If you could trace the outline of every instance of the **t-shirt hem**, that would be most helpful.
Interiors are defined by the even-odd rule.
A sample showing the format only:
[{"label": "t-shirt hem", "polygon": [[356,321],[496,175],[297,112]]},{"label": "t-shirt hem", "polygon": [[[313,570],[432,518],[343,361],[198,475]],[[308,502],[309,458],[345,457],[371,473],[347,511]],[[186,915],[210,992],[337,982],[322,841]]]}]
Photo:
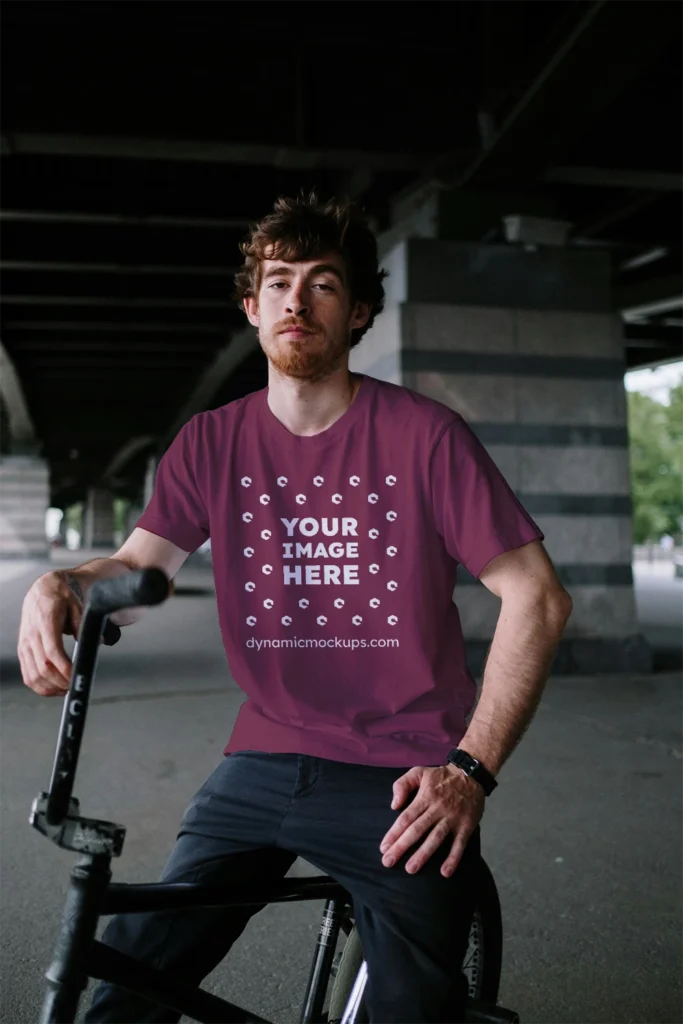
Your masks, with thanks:
[{"label": "t-shirt hem", "polygon": [[443,754],[439,750],[427,750],[422,754],[406,758],[406,754],[399,752],[392,754],[351,754],[346,750],[332,747],[328,744],[300,746],[294,741],[265,745],[258,742],[229,744],[223,749],[224,757],[246,750],[251,750],[263,753],[295,753],[345,763],[363,765],[370,767],[389,767],[393,768],[422,766],[427,767],[445,764],[449,750],[457,747],[463,736],[461,736],[449,742]]},{"label": "t-shirt hem", "polygon": [[316,734],[310,729],[305,730],[264,719],[260,722],[250,722],[248,728],[240,728],[240,723],[236,723],[233,734],[223,751],[225,756],[245,750],[251,750],[267,753],[291,753],[307,755],[340,762],[379,767],[404,767],[440,765],[446,763],[448,752],[458,745],[467,730],[464,719],[460,730],[455,730],[447,740],[440,742],[422,738],[416,733],[408,743],[404,736],[399,741],[390,736],[374,737],[365,737],[362,750],[360,742],[355,750],[335,741],[329,734]]},{"label": "t-shirt hem", "polygon": [[498,545],[493,549],[487,553],[483,559],[480,558],[475,566],[471,568],[468,564],[465,567],[473,578],[478,578],[483,569],[495,558],[502,554],[512,551],[536,540],[544,540],[545,535],[538,529],[533,529],[526,535],[521,535],[517,538],[513,540],[508,540]]}]

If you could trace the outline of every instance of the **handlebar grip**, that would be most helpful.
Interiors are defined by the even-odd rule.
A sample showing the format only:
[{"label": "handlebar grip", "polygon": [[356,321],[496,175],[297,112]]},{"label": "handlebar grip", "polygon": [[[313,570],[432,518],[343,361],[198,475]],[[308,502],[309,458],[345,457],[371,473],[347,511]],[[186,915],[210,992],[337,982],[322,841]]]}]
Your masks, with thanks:
[{"label": "handlebar grip", "polygon": [[160,568],[149,567],[139,570],[135,570],[110,579],[99,580],[91,586],[88,595],[88,604],[95,614],[109,614],[123,608],[142,606],[153,606],[161,603],[169,596],[170,580]]}]

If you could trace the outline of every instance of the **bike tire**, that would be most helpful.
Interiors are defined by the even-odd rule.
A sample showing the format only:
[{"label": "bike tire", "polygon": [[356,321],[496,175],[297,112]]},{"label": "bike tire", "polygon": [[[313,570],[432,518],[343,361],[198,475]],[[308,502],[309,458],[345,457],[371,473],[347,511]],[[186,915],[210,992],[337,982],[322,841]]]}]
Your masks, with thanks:
[{"label": "bike tire", "polygon": [[[460,968],[466,974],[468,981],[468,998],[495,1005],[498,997],[502,964],[502,948],[503,938],[501,905],[493,876],[485,861],[481,858],[477,897],[468,942],[468,948]],[[341,1020],[364,956],[357,928],[354,922],[343,950],[331,993],[327,1021],[331,1024],[338,1024]],[[357,1020],[358,1024],[368,1024],[369,1016],[365,1000],[361,1000]]]}]

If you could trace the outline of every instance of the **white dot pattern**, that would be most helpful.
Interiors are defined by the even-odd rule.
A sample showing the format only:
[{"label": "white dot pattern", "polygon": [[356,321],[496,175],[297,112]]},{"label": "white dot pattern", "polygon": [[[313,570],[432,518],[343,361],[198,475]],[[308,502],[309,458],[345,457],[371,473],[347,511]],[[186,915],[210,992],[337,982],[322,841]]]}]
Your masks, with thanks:
[{"label": "white dot pattern", "polygon": [[[344,612],[349,602],[351,606],[346,614],[353,610],[353,602],[337,596],[330,604],[339,612]],[[387,524],[394,523],[398,518],[397,510],[389,508],[382,515]],[[334,507],[343,503],[344,494],[336,491],[327,498]],[[276,606],[272,597],[261,598],[261,605],[268,612]],[[270,541],[273,537],[272,529],[265,527],[258,532],[263,541]],[[398,553],[398,546],[390,543],[384,550],[388,558],[394,558]],[[375,525],[368,529],[367,537],[372,541],[379,539],[380,531]],[[375,577],[382,571],[379,562],[372,562],[368,567],[368,572]],[[274,565],[265,562],[261,567],[262,574],[269,578],[274,572]],[[350,618],[351,624],[357,627],[363,624],[363,616],[356,611]],[[265,491],[259,497],[259,504],[265,508],[271,503],[271,496]],[[380,597],[372,597],[366,606],[375,611],[381,606]],[[293,616],[285,614],[280,616],[280,623],[287,628],[293,624]],[[381,499],[378,493],[372,492],[367,495],[369,505],[377,505]],[[309,598],[300,598],[296,604],[304,613],[310,606]],[[253,511],[243,511],[241,518],[246,525],[254,521]],[[360,487],[361,476],[354,475],[348,478],[349,485],[354,488]],[[386,584],[387,592],[394,593],[398,588],[398,581],[389,579]],[[323,476],[317,476],[312,479],[313,487],[322,488],[326,480]],[[255,547],[249,546],[242,549],[245,558],[252,558],[256,553]],[[299,492],[293,500],[300,506],[307,502],[307,495]],[[316,619],[317,626],[324,627],[328,622],[328,616],[321,613]],[[398,615],[388,614],[385,620],[389,626],[397,626]],[[246,489],[252,486],[253,479],[245,475],[240,481],[242,487]],[[396,486],[397,480],[396,475],[388,475],[384,482],[389,487]],[[282,489],[289,483],[287,476],[278,476],[276,483]],[[255,626],[259,620],[256,615],[250,615],[245,619],[248,626]],[[245,583],[245,592],[254,593],[257,585],[252,581]],[[314,533],[301,528],[302,540]],[[376,623],[380,621],[373,616],[369,621]],[[322,541],[329,544],[327,537],[321,537]],[[307,527],[313,520],[303,524]],[[343,619],[350,621],[344,614]],[[335,624],[340,621],[335,617]]]}]

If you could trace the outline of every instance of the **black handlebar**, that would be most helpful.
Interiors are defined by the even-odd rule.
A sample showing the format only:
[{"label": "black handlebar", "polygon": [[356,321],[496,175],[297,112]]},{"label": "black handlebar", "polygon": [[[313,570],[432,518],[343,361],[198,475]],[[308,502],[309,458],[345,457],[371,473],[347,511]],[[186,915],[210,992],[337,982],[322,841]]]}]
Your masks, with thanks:
[{"label": "black handlebar", "polygon": [[126,573],[113,578],[98,581],[91,586],[88,592],[88,607],[94,612],[101,615],[108,615],[123,608],[156,605],[161,603],[168,597],[170,584],[168,578],[163,571],[157,568],[147,568]]},{"label": "black handlebar", "polygon": [[100,636],[109,647],[117,642],[121,635],[119,627],[108,621],[108,615],[123,608],[158,605],[170,595],[170,581],[164,572],[156,567],[128,572],[115,578],[98,581],[89,589],[79,632],[77,648],[73,662],[70,686],[65,699],[55,759],[47,797],[46,816],[48,825],[59,825],[67,815],[76,771],[88,704],[99,648]]}]

